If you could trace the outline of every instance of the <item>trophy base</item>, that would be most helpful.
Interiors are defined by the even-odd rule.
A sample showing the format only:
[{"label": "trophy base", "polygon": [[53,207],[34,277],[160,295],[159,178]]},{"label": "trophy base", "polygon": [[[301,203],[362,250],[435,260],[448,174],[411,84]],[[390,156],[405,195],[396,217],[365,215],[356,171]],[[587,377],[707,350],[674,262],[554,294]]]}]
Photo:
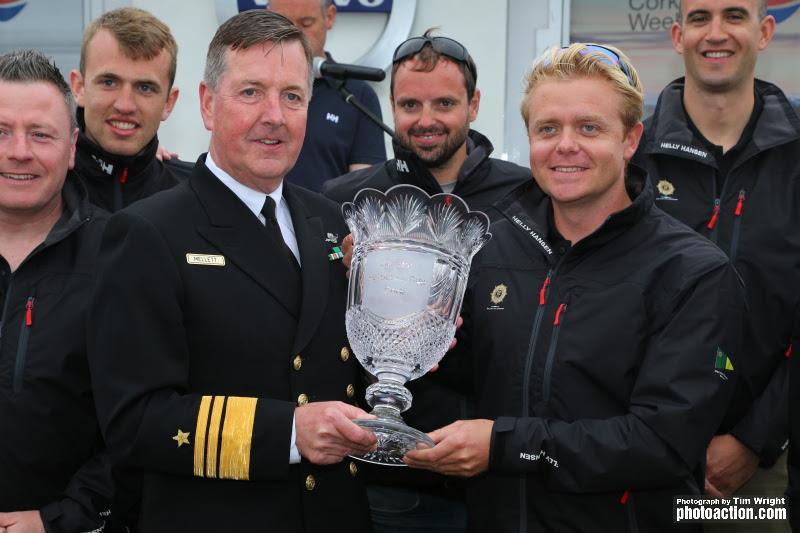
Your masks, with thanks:
[{"label": "trophy base", "polygon": [[375,434],[377,441],[376,450],[363,455],[349,455],[355,459],[370,463],[389,466],[407,466],[402,460],[403,456],[409,451],[417,449],[419,443],[426,447],[433,447],[435,443],[424,433],[408,426],[401,421],[379,418],[377,419],[361,419],[352,421],[360,426],[370,430]]}]

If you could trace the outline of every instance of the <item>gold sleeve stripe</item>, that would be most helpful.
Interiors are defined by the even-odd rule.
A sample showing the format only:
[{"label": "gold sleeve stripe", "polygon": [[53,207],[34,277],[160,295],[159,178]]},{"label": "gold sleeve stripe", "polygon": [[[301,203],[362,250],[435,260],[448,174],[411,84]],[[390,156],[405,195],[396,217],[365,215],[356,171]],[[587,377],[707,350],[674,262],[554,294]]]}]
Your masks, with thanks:
[{"label": "gold sleeve stripe", "polygon": [[206,458],[206,477],[212,478],[216,478],[218,474],[217,469],[218,448],[222,415],[226,397],[224,396],[215,396],[212,407],[208,431]]},{"label": "gold sleeve stripe", "polygon": [[249,475],[252,437],[257,402],[257,398],[241,397],[229,397],[227,403],[221,442],[221,450],[219,464],[219,477],[224,479],[249,480]]},{"label": "gold sleeve stripe", "polygon": [[205,470],[204,465],[206,442],[206,435],[210,411],[210,407],[212,403],[212,396],[203,396],[201,400],[198,412],[196,426],[194,434],[194,476],[204,477]]}]

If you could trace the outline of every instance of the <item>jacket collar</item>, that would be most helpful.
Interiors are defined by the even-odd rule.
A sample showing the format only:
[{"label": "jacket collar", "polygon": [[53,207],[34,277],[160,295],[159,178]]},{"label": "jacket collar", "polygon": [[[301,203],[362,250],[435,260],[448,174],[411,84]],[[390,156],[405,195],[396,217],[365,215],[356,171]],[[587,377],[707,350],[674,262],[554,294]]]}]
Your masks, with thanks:
[{"label": "jacket collar", "polygon": [[[442,193],[440,186],[424,162],[408,149],[395,140],[393,143],[395,158],[386,162],[387,171],[395,183],[408,183],[418,186],[430,194]],[[459,170],[456,186],[453,192],[462,195],[466,194],[488,175],[488,164],[489,157],[493,150],[493,145],[485,136],[474,130],[469,130],[467,140],[467,157]]]},{"label": "jacket collar", "polygon": [[[680,78],[670,83],[661,93],[652,117],[648,118],[643,148],[645,154],[664,154],[693,160],[713,166],[717,165],[713,155],[709,153],[703,141],[694,134],[683,105],[683,93],[685,78]],[[800,119],[781,90],[773,84],[757,79],[755,83],[755,91],[762,100],[763,108],[756,122],[752,137],[742,152],[740,160],[744,160],[762,151],[800,139]]]},{"label": "jacket collar", "polygon": [[80,167],[81,176],[90,179],[106,181],[111,177],[131,182],[147,177],[146,169],[151,165],[155,164],[158,145],[158,139],[156,135],[138,154],[131,156],[112,154],[106,151],[88,137],[85,133],[84,109],[79,107],[77,113],[80,131],[77,144],[76,159],[76,165]]},{"label": "jacket collar", "polygon": [[[523,240],[531,243],[538,254],[543,254],[550,265],[555,265],[558,260],[553,245],[547,237],[555,232],[550,231],[552,204],[550,197],[545,194],[533,179],[518,187],[495,205],[518,231]],[[654,191],[645,171],[634,164],[628,164],[626,180],[626,188],[632,203],[621,211],[611,214],[599,228],[576,244],[573,248],[575,254],[581,254],[599,247],[612,240],[642,219],[654,206]]]},{"label": "jacket collar", "polygon": [[96,211],[89,202],[87,192],[84,185],[73,171],[69,171],[67,175],[62,189],[63,211],[59,219],[48,234],[41,246],[46,247],[63,240],[89,220],[95,215]]},{"label": "jacket collar", "polygon": [[196,162],[189,184],[198,198],[208,217],[208,225],[198,225],[198,232],[282,305],[291,314],[299,320],[294,342],[294,351],[299,352],[308,344],[318,326],[327,304],[329,272],[325,236],[320,218],[312,215],[303,199],[303,192],[297,187],[284,181],[283,193],[290,209],[301,259],[302,295],[292,293],[291,284],[282,282],[287,274],[285,258],[270,248],[263,226],[258,219],[238,197],[212,174],[205,163],[205,153]]}]

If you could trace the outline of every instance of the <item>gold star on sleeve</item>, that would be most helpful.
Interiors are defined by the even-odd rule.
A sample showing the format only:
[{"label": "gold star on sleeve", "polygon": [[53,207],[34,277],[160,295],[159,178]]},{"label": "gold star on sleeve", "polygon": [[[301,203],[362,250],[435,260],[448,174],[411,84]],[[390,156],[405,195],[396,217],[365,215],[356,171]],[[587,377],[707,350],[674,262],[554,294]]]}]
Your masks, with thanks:
[{"label": "gold star on sleeve", "polygon": [[190,432],[184,432],[180,429],[178,429],[177,434],[171,438],[177,442],[177,446],[180,447],[184,444],[189,444],[189,438]]}]

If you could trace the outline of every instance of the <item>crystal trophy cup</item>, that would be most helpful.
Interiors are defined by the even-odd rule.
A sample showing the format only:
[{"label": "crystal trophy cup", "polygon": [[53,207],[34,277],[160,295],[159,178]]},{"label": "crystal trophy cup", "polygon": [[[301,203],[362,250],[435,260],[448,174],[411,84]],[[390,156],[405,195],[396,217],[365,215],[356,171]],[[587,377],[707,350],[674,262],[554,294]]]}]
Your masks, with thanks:
[{"label": "crystal trophy cup", "polygon": [[360,190],[352,203],[345,203],[341,209],[354,240],[346,314],[346,330],[352,348],[361,365],[378,380],[366,390],[366,399],[377,419],[355,420],[357,424],[374,432],[377,439],[376,451],[355,458],[378,464],[403,466],[402,457],[420,443],[433,447],[433,441],[422,432],[407,426],[400,415],[411,406],[412,396],[404,384],[425,374],[444,356],[454,335],[467,281],[471,258],[490,239],[488,218],[483,212],[470,212],[463,200],[452,194],[429,195],[414,185],[397,185],[385,193],[372,189]]}]

